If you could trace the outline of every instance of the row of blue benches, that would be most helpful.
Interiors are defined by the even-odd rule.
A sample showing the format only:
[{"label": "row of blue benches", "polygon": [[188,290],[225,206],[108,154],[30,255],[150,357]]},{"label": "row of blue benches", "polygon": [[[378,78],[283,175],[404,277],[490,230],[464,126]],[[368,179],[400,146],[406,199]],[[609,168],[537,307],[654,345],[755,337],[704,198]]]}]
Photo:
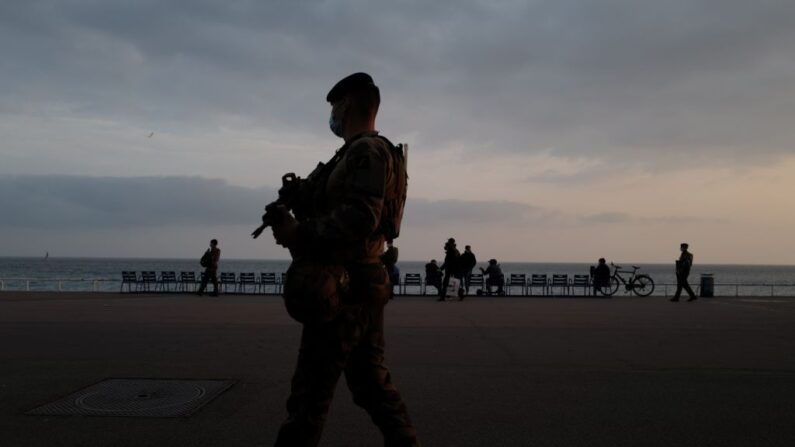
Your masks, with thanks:
[{"label": "row of blue benches", "polygon": [[[523,296],[538,294],[543,295],[561,294],[568,295],[576,291],[586,295],[592,293],[592,283],[590,275],[540,274],[510,274],[501,281],[489,281],[481,274],[472,274],[469,281],[469,287],[484,290],[488,287],[495,289],[501,285],[507,295],[514,295],[513,291],[518,288]],[[199,283],[204,280],[204,271],[198,275],[194,272],[186,272],[162,271],[159,275],[154,271],[142,271],[140,275],[133,271],[122,271],[121,293],[126,287],[128,292],[195,292]],[[223,293],[229,293],[229,287],[236,293],[281,293],[285,273],[280,274],[263,272],[258,275],[252,272],[241,273],[221,272],[219,276],[219,287]],[[409,294],[410,289],[421,295],[426,295],[429,287],[433,287],[438,294],[437,284],[441,281],[430,281],[419,274],[406,273],[394,287],[397,294]]]},{"label": "row of blue benches", "polygon": [[[528,274],[510,274],[500,280],[486,279],[483,274],[472,274],[469,279],[469,288],[477,288],[481,290],[489,289],[493,291],[501,286],[507,295],[512,295],[517,287],[520,291],[519,295],[530,296],[536,294],[548,296],[557,293],[561,295],[569,295],[576,291],[586,295],[591,294],[593,290],[591,275],[543,274],[531,274],[528,278]],[[438,280],[429,282],[427,278],[422,278],[420,274],[405,274],[401,282],[400,293],[407,293],[407,287],[417,287],[420,294],[426,295],[428,286],[437,287]]]},{"label": "row of blue benches", "polygon": [[[180,272],[179,276],[173,271],[162,271],[159,275],[154,271],[142,271],[139,276],[135,271],[123,271],[120,292],[124,292],[125,286],[128,292],[195,292],[198,286],[204,279],[205,273],[201,272],[199,276],[194,272]],[[284,281],[285,272],[278,277],[275,273],[260,273],[258,282],[255,272],[237,274],[232,272],[221,272],[218,278],[221,291],[228,294],[230,286],[234,293],[268,293],[269,289],[273,293],[281,293],[281,288]]]}]

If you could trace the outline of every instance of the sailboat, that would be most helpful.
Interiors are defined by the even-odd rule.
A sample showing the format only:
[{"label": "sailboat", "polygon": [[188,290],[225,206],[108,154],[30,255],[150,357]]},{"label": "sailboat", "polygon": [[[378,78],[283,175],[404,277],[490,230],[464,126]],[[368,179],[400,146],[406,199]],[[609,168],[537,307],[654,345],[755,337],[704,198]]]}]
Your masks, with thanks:
[{"label": "sailboat", "polygon": [[48,260],[49,256],[49,252],[47,251],[44,258],[45,261]]}]

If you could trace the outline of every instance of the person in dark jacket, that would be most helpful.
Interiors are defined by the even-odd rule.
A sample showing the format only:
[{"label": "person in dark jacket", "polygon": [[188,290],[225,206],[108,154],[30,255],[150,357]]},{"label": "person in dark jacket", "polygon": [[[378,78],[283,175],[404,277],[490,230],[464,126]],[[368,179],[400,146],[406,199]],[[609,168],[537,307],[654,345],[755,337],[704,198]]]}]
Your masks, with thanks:
[{"label": "person in dark jacket", "polygon": [[469,294],[470,282],[473,270],[477,264],[477,260],[469,245],[466,245],[464,253],[461,254],[460,261],[460,265],[463,278],[464,286],[467,294]]},{"label": "person in dark jacket", "polygon": [[693,301],[697,299],[697,297],[688,283],[688,278],[693,262],[693,254],[688,251],[689,244],[683,242],[680,246],[681,254],[679,259],[675,262],[676,270],[677,288],[673,298],[669,301],[675,302],[679,301],[682,290],[686,291],[690,297],[687,301]]},{"label": "person in dark jacket", "polygon": [[603,289],[609,290],[610,286],[610,280],[611,276],[610,269],[607,265],[605,258],[599,258],[597,267],[592,267],[592,273],[591,271],[592,278],[593,292],[595,296],[599,291],[604,295],[609,295]]},{"label": "person in dark jacket", "polygon": [[219,292],[217,272],[220,259],[221,251],[218,247],[218,242],[215,238],[210,241],[210,247],[207,251],[209,254],[209,262],[205,269],[204,275],[197,293],[199,296],[203,295],[209,280],[213,285],[213,291],[209,296],[218,296]]},{"label": "person in dark jacket", "polygon": [[449,238],[444,247],[446,253],[444,262],[441,268],[444,272],[444,277],[441,288],[439,292],[439,297],[437,301],[445,301],[446,290],[449,285],[450,279],[451,277],[460,278],[460,253],[456,247],[456,243],[454,238]]},{"label": "person in dark jacket", "polygon": [[504,275],[496,259],[490,259],[486,269],[480,268],[481,272],[486,276],[486,284],[487,292],[490,293],[492,285],[497,287],[497,294],[501,295],[504,294],[503,286],[504,282]]}]

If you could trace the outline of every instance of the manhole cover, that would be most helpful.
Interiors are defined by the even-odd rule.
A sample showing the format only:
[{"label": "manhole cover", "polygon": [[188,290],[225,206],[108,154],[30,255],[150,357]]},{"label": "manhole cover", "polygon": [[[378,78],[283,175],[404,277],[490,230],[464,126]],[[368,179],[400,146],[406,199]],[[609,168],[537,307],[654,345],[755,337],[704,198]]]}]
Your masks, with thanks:
[{"label": "manhole cover", "polygon": [[189,416],[233,385],[233,381],[224,380],[187,380],[165,379],[107,379],[55,402],[49,403],[27,412],[32,415],[78,415],[101,416],[150,417],[180,417]]}]

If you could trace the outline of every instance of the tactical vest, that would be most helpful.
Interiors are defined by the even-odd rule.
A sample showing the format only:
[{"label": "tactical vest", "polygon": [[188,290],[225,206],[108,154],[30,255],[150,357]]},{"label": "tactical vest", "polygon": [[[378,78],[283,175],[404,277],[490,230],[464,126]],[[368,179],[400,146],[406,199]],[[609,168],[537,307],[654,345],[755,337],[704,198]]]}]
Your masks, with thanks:
[{"label": "tactical vest", "polygon": [[[401,144],[395,146],[387,138],[380,135],[375,136],[387,144],[391,157],[391,164],[394,183],[390,189],[388,184],[384,199],[384,205],[379,226],[377,231],[384,236],[387,241],[392,241],[399,237],[401,224],[407,195],[407,183],[408,179],[406,157],[407,145]],[[297,200],[297,204],[293,210],[295,215],[299,220],[315,217],[312,204],[322,204],[326,201],[322,199],[329,175],[343,158],[348,149],[360,138],[356,138],[345,145],[326,163],[320,163],[302,183],[301,199]]]}]

